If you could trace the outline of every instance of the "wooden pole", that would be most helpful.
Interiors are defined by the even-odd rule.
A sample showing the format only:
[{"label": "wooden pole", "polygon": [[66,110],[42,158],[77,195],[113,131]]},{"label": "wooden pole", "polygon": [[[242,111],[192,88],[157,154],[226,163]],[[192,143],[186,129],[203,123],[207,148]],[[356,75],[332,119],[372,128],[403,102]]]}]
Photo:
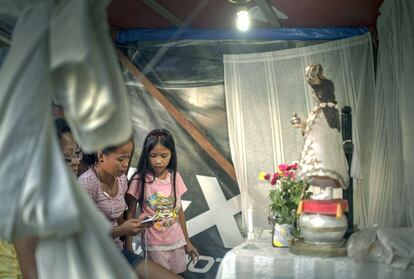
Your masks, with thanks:
[{"label": "wooden pole", "polygon": [[208,140],[178,109],[155,87],[125,55],[118,51],[119,61],[120,59],[121,64],[127,68],[137,80],[141,82],[148,92],[163,105],[166,110],[184,129],[200,146],[233,180],[237,183],[236,173],[232,164],[225,158],[221,154]]},{"label": "wooden pole", "polygon": [[347,161],[349,166],[348,173],[350,178],[348,188],[345,190],[343,190],[343,197],[347,200],[348,204],[347,221],[348,219],[348,228],[344,238],[349,238],[354,231],[354,217],[353,194],[353,180],[351,176],[351,168],[352,158],[354,146],[352,140],[352,111],[350,106],[346,106],[342,108],[341,125],[343,141],[343,146]]}]

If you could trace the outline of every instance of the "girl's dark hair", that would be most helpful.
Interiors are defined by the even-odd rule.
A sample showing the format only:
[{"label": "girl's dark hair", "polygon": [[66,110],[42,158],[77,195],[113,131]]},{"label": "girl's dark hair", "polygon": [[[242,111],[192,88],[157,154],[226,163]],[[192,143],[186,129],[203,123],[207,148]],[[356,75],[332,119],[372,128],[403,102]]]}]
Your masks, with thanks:
[{"label": "girl's dark hair", "polygon": [[71,133],[71,130],[67,122],[64,118],[56,118],[55,121],[55,126],[57,133],[58,139],[60,139],[61,138],[63,134],[67,133]]},{"label": "girl's dark hair", "polygon": [[[93,153],[85,154],[85,152],[82,159],[89,167],[94,165],[94,164],[98,162],[98,158],[97,153]],[[101,150],[105,155],[107,155],[116,151],[118,147],[122,146],[124,144],[130,142],[128,141],[133,141],[133,140],[132,136],[129,140],[122,144],[107,147]],[[134,144],[133,146],[132,155],[134,152]]]},{"label": "girl's dark hair", "polygon": [[137,167],[137,169],[133,177],[137,177],[138,183],[140,190],[139,200],[138,200],[141,212],[143,208],[144,194],[144,189],[146,182],[146,175],[149,174],[153,177],[152,183],[155,179],[155,175],[153,170],[149,161],[149,154],[158,143],[170,150],[171,154],[170,161],[167,168],[171,173],[173,187],[174,193],[174,209],[176,206],[176,184],[177,162],[177,158],[175,144],[172,134],[168,130],[164,129],[155,129],[150,132],[146,137],[144,141],[142,150]]},{"label": "girl's dark hair", "polygon": [[98,159],[96,153],[84,153],[82,159],[83,162],[89,167],[93,166],[97,161]]}]

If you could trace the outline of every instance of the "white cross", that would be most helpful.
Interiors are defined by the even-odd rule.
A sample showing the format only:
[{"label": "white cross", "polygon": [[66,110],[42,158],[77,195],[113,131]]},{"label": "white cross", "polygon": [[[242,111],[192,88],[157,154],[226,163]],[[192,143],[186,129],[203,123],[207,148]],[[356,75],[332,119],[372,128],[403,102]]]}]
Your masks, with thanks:
[{"label": "white cross", "polygon": [[190,237],[195,235],[215,225],[216,225],[225,247],[231,248],[236,246],[243,242],[239,229],[235,220],[234,215],[241,211],[241,207],[240,194],[228,200],[225,197],[216,178],[212,177],[197,175],[197,179],[199,183],[205,198],[209,207],[209,210],[187,221],[188,231]]}]

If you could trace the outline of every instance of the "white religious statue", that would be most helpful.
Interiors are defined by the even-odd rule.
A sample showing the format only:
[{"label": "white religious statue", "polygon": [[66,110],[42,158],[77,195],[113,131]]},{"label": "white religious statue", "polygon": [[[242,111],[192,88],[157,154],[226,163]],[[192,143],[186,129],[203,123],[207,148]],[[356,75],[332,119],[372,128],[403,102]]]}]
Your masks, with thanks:
[{"label": "white religious statue", "polygon": [[321,64],[312,64],[305,69],[305,74],[308,83],[313,89],[312,95],[314,100],[314,106],[307,117],[306,121],[301,120],[295,113],[291,122],[293,126],[300,128],[304,137],[304,144],[299,163],[299,177],[307,181],[313,186],[321,187],[323,189],[321,194],[312,196],[313,199],[332,199],[332,188],[341,187],[347,189],[349,179],[348,170],[348,165],[343,148],[343,143],[340,124],[339,107],[335,98],[333,82],[323,76],[323,70]]}]

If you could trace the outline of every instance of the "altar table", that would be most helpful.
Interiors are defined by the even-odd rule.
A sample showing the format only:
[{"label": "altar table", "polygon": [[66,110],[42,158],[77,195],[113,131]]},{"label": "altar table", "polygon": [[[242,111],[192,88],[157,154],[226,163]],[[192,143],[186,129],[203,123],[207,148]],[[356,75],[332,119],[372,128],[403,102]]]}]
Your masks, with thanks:
[{"label": "altar table", "polygon": [[290,253],[288,248],[276,248],[271,245],[270,232],[268,236],[253,242],[258,249],[244,249],[247,243],[243,243],[228,252],[223,259],[221,263],[217,274],[216,279],[251,279],[255,278],[272,279],[291,279],[295,278],[318,279],[369,279],[373,278],[386,279],[391,279],[395,278],[404,279],[414,279],[414,268],[411,264],[408,269],[404,270],[392,268],[384,264],[369,262],[359,263],[347,257],[326,258],[314,257],[300,256]]}]

